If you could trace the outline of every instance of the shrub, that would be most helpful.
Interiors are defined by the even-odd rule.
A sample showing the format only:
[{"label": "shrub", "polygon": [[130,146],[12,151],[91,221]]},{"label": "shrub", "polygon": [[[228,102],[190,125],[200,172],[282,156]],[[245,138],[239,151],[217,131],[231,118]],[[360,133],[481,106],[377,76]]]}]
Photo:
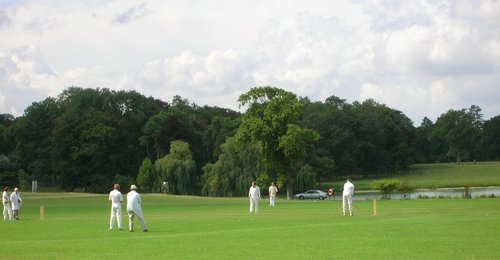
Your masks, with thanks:
[{"label": "shrub", "polygon": [[374,189],[380,190],[383,194],[382,200],[383,199],[390,199],[390,193],[394,191],[399,187],[401,182],[399,179],[393,178],[391,179],[381,179],[373,182],[372,185]]},{"label": "shrub", "polygon": [[402,182],[401,180],[398,186],[397,191],[402,192],[400,193],[404,194],[405,199],[407,198],[407,194],[413,191],[414,189],[407,180],[403,180]]}]

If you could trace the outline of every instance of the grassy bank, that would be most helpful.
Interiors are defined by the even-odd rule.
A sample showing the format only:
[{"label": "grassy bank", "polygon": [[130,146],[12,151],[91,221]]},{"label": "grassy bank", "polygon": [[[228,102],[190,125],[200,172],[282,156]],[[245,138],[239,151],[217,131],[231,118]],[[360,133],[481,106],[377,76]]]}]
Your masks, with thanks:
[{"label": "grassy bank", "polygon": [[[500,162],[482,162],[474,163],[469,162],[460,164],[452,163],[428,164],[421,164],[413,165],[407,170],[400,173],[389,176],[385,176],[380,178],[398,178],[402,180],[407,180],[413,188],[422,189],[428,189],[456,187],[473,186],[477,187],[496,186],[500,186]],[[373,181],[378,178],[353,178],[357,190],[371,190]],[[342,179],[337,181],[325,183],[324,187],[332,186],[340,191],[345,180]]]},{"label": "grassy bank", "polygon": [[[355,201],[356,208],[354,217],[341,217],[341,201],[288,201],[280,199],[275,207],[269,207],[266,200],[261,200],[259,215],[249,215],[247,198],[213,198],[143,194],[143,208],[150,232],[108,231],[109,207],[106,195],[62,193],[58,194],[24,193],[24,204],[21,214],[21,221],[0,222],[0,228],[4,237],[0,242],[1,256],[6,259],[245,259],[499,259],[500,254],[497,248],[500,243],[500,227],[497,222],[500,217],[499,199],[492,198],[476,199],[420,200],[400,201],[377,201],[377,216],[373,216],[373,201]],[[40,205],[45,207],[45,219],[40,221]]]}]

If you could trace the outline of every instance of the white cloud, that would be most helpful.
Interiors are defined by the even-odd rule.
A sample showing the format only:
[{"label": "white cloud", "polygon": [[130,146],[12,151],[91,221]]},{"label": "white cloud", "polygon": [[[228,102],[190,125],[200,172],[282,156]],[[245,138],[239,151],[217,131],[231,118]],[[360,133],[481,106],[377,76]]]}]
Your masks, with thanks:
[{"label": "white cloud", "polygon": [[252,86],[254,82],[252,65],[259,61],[244,52],[232,50],[223,52],[219,51],[214,51],[205,56],[197,55],[191,52],[184,52],[177,56],[172,57],[168,57],[162,60],[154,60],[146,63],[144,67],[133,76],[122,81],[127,87],[136,86],[142,86],[143,90],[156,93],[156,97],[169,100],[176,95],[180,95],[185,98],[200,105],[208,104],[237,109],[236,102],[238,95],[248,90],[248,86]]},{"label": "white cloud", "polygon": [[128,9],[127,11],[120,13],[116,15],[113,21],[117,23],[127,23],[133,20],[140,18],[144,16],[150,12],[147,8],[145,3],[141,3],[143,4],[136,4]]},{"label": "white cloud", "polygon": [[341,1],[269,1],[265,0],[243,1],[220,0],[212,1],[170,1],[148,0],[137,3],[133,1],[25,1],[0,6],[0,38],[13,40],[0,41],[0,109],[17,115],[32,102],[56,95],[68,86],[103,87],[114,89],[136,90],[141,93],[168,101],[176,94],[200,105],[214,105],[236,109],[238,96],[255,86],[277,86],[314,100],[323,100],[332,95],[352,101],[372,98],[406,114],[418,124],[425,115],[434,120],[449,109],[466,108],[473,104],[482,107],[486,118],[499,115],[500,85],[500,40],[497,35],[500,24],[500,2],[496,1]]}]

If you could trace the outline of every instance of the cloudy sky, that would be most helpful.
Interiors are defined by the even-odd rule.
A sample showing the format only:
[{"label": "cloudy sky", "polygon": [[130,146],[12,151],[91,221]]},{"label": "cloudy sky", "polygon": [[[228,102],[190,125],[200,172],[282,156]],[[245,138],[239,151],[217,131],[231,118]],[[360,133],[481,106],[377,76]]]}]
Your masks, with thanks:
[{"label": "cloudy sky", "polygon": [[0,0],[0,112],[20,116],[30,104],[58,95],[69,86],[123,90],[135,90],[144,95],[170,101],[175,94],[199,105],[217,106],[238,110],[237,98],[254,86],[277,86],[314,101],[323,101],[333,94],[350,102],[371,99],[403,112],[418,126],[425,115],[434,121],[449,109],[461,109],[476,105],[482,108],[485,120],[500,114],[500,0],[445,1],[311,0],[160,0],[143,1],[116,0],[74,0],[68,1],[46,0]]}]

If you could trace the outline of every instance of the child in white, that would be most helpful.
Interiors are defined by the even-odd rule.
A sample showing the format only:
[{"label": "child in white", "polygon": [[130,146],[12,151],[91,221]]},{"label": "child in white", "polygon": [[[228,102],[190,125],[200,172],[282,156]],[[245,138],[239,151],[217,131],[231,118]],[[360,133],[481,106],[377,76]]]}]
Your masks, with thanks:
[{"label": "child in white", "polygon": [[255,212],[257,215],[258,211],[258,203],[261,196],[260,189],[256,184],[255,180],[254,182],[253,180],[252,185],[249,190],[249,194],[248,195],[250,199],[250,213]]}]

